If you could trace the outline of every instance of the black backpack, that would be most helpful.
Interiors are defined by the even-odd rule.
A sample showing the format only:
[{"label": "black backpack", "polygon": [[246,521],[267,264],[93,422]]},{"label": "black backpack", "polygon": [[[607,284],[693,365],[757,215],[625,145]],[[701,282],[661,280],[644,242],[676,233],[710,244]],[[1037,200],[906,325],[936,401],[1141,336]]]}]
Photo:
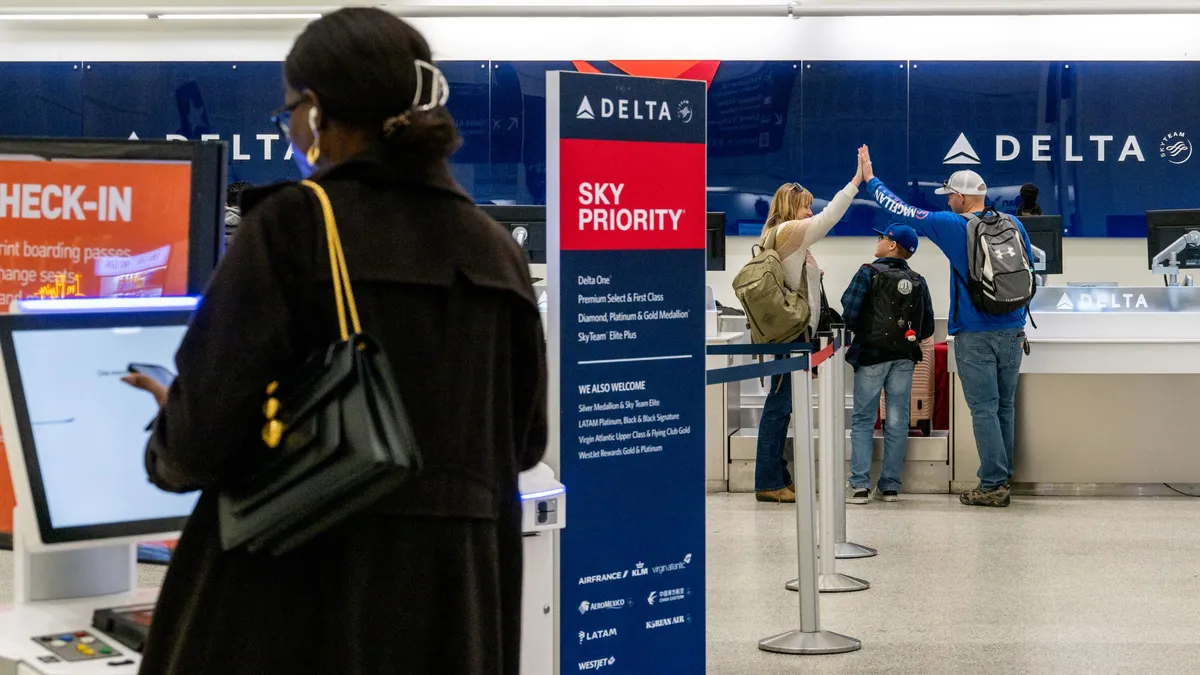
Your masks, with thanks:
[{"label": "black backpack", "polygon": [[[881,264],[867,265],[875,271],[867,299],[866,321],[862,337],[862,348],[889,357],[920,359],[919,332],[924,319],[925,303],[925,283],[922,277],[910,269]],[[913,334],[913,340],[908,336],[910,330]]]}]

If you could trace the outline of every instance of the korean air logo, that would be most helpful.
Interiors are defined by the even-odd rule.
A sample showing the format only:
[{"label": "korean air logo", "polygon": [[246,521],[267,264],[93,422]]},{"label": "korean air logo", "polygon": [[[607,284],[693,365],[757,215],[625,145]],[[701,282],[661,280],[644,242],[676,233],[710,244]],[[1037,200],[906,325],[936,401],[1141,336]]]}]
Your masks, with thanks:
[{"label": "korean air logo", "polygon": [[1178,165],[1184,164],[1191,158],[1193,151],[1193,147],[1191,141],[1187,138],[1186,133],[1177,131],[1171,133],[1164,137],[1160,143],[1160,156],[1168,160],[1171,164]]},{"label": "korean air logo", "polygon": [[677,108],[677,117],[684,123],[691,123],[694,114],[690,102],[685,100],[685,101],[680,102]]},{"label": "korean air logo", "polygon": [[981,161],[978,154],[964,133],[961,133],[944,158],[944,164],[949,165],[980,165]]},{"label": "korean air logo", "polygon": [[595,120],[595,114],[591,104],[587,96],[585,96],[582,100],[576,114],[576,119]]}]

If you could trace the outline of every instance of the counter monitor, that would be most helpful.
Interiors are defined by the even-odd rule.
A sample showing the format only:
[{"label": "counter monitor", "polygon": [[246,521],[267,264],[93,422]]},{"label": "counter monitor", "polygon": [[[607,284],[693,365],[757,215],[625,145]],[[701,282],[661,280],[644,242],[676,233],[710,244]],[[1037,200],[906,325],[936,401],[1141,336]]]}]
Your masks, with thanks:
[{"label": "counter monitor", "polygon": [[[1148,264],[1151,271],[1170,274],[1183,270],[1200,268],[1200,209],[1146,211]],[[1189,236],[1193,232],[1197,234]]]},{"label": "counter monitor", "polygon": [[1035,271],[1042,275],[1063,274],[1063,220],[1061,215],[1044,215],[1042,216],[1024,216],[1019,219],[1029,236],[1032,245],[1044,252],[1045,260],[1035,263]]}]

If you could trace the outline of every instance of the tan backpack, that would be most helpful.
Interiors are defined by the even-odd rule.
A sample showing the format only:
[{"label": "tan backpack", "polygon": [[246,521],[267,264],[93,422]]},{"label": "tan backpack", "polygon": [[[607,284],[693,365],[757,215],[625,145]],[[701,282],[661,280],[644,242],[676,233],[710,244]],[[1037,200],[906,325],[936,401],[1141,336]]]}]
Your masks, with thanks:
[{"label": "tan backpack", "polygon": [[801,274],[801,288],[795,291],[788,289],[781,257],[776,250],[776,238],[778,226],[770,230],[761,246],[757,245],[751,250],[758,249],[752,260],[743,267],[736,276],[733,283],[735,294],[745,311],[753,342],[757,344],[770,343],[785,343],[798,340],[808,328],[812,317],[807,290],[807,274]]}]

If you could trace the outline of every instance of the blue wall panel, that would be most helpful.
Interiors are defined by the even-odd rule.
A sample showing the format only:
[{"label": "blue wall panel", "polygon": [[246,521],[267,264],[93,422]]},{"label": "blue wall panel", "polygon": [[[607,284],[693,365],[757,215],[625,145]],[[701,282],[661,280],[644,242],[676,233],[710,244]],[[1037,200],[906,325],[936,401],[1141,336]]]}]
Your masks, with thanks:
[{"label": "blue wall panel", "polygon": [[[944,208],[945,200],[932,192],[956,168],[975,168],[990,183],[990,197],[1000,209],[1015,209],[1020,186],[1029,181],[1041,187],[1044,211],[1064,214],[1069,234],[1078,236],[1143,237],[1146,209],[1200,207],[1194,186],[1200,175],[1193,134],[1200,134],[1194,111],[1200,107],[1200,63],[1176,62],[769,62],[722,61],[709,87],[708,160],[709,210],[727,212],[730,234],[757,234],[773,193],[783,183],[796,180],[814,192],[818,209],[850,178],[856,145],[871,144],[878,174],[901,196],[922,208]],[[0,63],[0,135],[147,138],[216,136],[231,144],[231,178],[259,184],[298,176],[268,116],[283,103],[282,67],[278,63]],[[453,90],[449,104],[465,142],[452,161],[456,177],[480,202],[545,203],[545,80],[549,70],[576,70],[572,62],[457,61],[441,63]],[[864,193],[834,234],[862,235],[886,222]],[[590,62],[595,67],[616,72],[611,63]]]}]

